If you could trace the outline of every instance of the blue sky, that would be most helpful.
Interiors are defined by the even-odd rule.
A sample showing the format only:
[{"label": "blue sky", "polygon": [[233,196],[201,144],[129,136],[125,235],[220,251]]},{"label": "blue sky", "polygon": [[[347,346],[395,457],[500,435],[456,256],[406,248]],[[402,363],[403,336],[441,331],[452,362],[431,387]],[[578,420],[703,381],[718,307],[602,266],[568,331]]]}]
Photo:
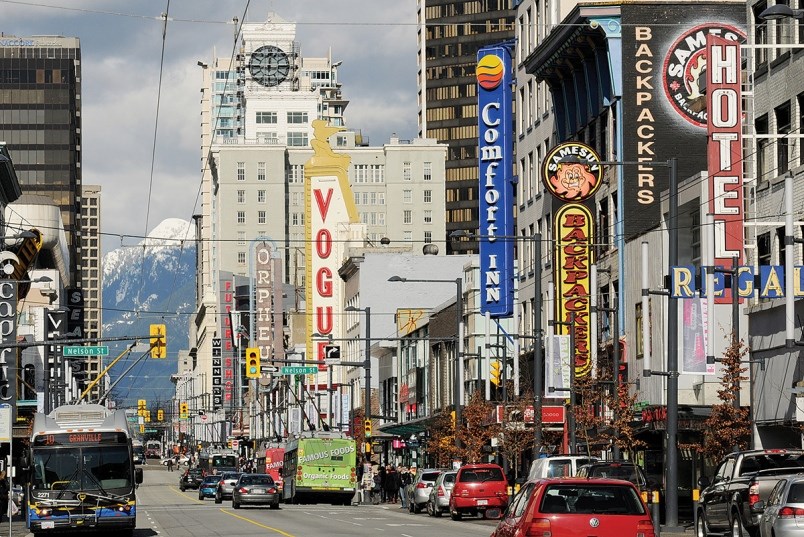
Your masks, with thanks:
[{"label": "blue sky", "polygon": [[[25,0],[0,0],[0,31],[4,36],[60,35],[80,38],[82,50],[82,119],[83,183],[102,186],[102,226],[105,234],[143,236],[167,217],[189,219],[201,210],[196,201],[200,180],[199,90],[202,76],[197,61],[210,61],[215,50],[219,56],[228,55],[234,43],[234,17],[248,21],[261,22],[272,10],[286,20],[298,22],[297,35],[303,56],[326,57],[331,46],[333,61],[343,60],[339,73],[345,96],[351,102],[345,114],[349,127],[361,129],[374,146],[387,142],[392,132],[409,139],[417,133],[416,58],[416,5],[414,1],[393,2],[389,0],[160,0],[46,0],[42,3]],[[139,241],[106,236],[103,241],[104,251]],[[169,12],[164,54],[162,60],[162,25],[160,14]],[[163,60],[162,85],[157,125],[156,120],[160,65]]]}]

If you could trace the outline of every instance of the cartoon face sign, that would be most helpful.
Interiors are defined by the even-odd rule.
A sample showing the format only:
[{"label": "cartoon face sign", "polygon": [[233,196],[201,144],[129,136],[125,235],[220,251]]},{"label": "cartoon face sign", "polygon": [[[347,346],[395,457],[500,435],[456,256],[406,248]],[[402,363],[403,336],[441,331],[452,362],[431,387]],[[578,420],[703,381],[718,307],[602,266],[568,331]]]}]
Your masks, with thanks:
[{"label": "cartoon face sign", "polygon": [[569,200],[582,199],[587,197],[592,187],[596,181],[595,175],[590,172],[588,166],[584,164],[574,163],[572,164],[559,164],[556,174],[552,179],[555,193],[560,196]]},{"label": "cartoon face sign", "polygon": [[590,198],[600,186],[603,178],[603,171],[600,158],[592,148],[581,143],[572,141],[560,144],[549,151],[543,163],[543,180],[546,187],[555,197],[568,202],[578,202]]}]

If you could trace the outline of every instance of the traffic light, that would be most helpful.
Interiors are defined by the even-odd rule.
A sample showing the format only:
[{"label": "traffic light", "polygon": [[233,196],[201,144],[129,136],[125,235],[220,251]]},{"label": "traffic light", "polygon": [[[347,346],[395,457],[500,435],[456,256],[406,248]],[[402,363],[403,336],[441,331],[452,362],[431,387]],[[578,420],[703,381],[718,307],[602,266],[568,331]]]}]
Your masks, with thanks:
[{"label": "traffic light", "polygon": [[140,433],[144,433],[145,432],[145,428],[144,424],[141,424],[139,425],[140,429]]},{"label": "traffic light", "polygon": [[367,438],[371,437],[372,433],[372,422],[370,419],[366,419],[364,423],[365,438],[366,437]]},{"label": "traffic light", "polygon": [[490,368],[490,382],[496,386],[499,386],[501,383],[501,364],[499,360],[491,361]]},{"label": "traffic light", "polygon": [[157,420],[160,422],[164,420],[164,412],[162,409],[158,409],[157,412]]},{"label": "traffic light", "polygon": [[246,377],[255,379],[260,378],[260,352],[259,348],[246,348]]},{"label": "traffic light", "polygon": [[144,413],[146,409],[146,405],[147,401],[142,399],[138,400],[137,407],[137,415],[140,416],[144,416]]},{"label": "traffic light", "polygon": [[144,413],[144,420],[145,422],[149,422],[151,421],[150,412],[151,411],[147,410]]},{"label": "traffic light", "polygon": [[186,402],[181,402],[180,405],[180,419],[188,419],[189,415],[188,403]]},{"label": "traffic light", "polygon": [[152,324],[150,327],[150,354],[151,358],[157,358],[161,359],[166,358],[166,326],[163,324]]}]

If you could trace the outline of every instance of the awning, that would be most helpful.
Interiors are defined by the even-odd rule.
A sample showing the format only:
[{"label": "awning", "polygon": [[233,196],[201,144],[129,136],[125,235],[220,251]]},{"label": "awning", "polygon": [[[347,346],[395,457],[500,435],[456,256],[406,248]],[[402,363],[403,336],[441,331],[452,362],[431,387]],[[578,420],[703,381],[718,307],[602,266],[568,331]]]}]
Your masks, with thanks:
[{"label": "awning", "polygon": [[402,423],[393,423],[381,425],[378,429],[383,433],[407,438],[414,434],[418,434],[427,430],[436,418],[435,416],[430,416],[428,417],[418,418]]}]

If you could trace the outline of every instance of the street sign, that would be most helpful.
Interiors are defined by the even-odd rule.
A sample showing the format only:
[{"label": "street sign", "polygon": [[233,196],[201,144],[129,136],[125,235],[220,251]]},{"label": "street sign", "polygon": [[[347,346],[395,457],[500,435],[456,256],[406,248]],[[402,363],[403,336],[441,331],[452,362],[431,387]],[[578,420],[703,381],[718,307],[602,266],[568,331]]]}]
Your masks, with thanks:
[{"label": "street sign", "polygon": [[340,363],[340,347],[336,345],[326,345],[324,348],[325,358],[324,362],[328,365],[335,365]]},{"label": "street sign", "polygon": [[319,371],[317,366],[282,366],[281,369],[281,375],[300,375],[315,374]]},{"label": "street sign", "polygon": [[104,356],[109,354],[109,346],[63,346],[63,355],[66,357]]}]

